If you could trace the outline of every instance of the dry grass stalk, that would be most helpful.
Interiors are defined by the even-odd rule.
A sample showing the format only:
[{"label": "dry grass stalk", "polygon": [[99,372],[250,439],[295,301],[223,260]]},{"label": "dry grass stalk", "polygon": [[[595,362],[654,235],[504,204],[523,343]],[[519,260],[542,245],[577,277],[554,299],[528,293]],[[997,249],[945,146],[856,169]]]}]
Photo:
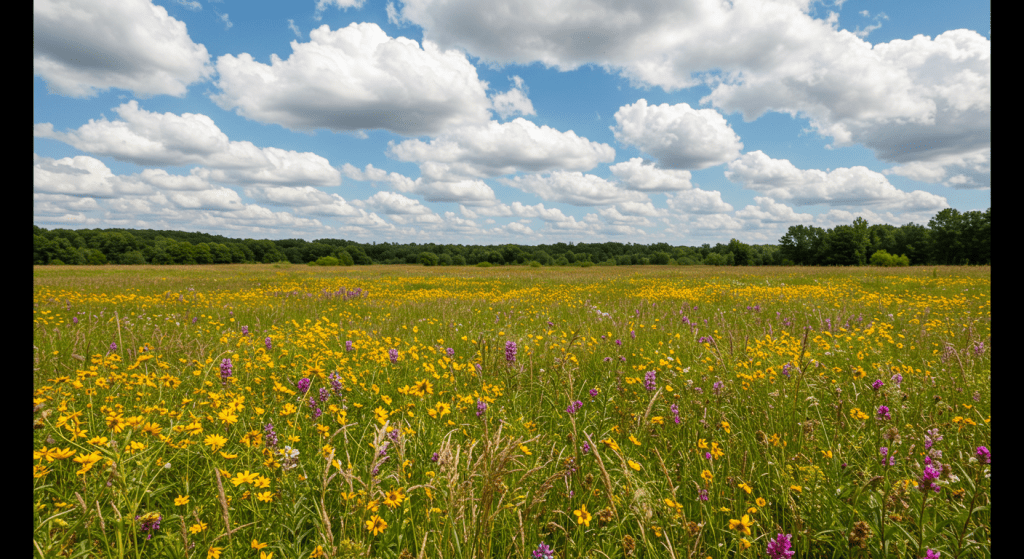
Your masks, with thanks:
[{"label": "dry grass stalk", "polygon": [[607,491],[609,504],[614,515],[618,517],[613,498],[613,493],[612,488],[608,474],[605,468],[599,452],[596,445],[588,434],[584,433],[585,436],[597,460],[597,462],[602,473],[602,477]]}]

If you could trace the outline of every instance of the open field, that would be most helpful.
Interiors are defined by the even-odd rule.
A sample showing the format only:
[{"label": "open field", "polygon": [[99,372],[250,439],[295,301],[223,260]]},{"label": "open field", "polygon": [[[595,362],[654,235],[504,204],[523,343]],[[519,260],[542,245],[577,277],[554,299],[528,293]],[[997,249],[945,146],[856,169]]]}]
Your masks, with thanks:
[{"label": "open field", "polygon": [[36,267],[34,273],[34,544],[37,557],[501,557],[786,557],[785,548],[799,557],[990,557],[990,268],[723,268],[719,267],[461,268],[402,266],[331,268],[285,265]]}]

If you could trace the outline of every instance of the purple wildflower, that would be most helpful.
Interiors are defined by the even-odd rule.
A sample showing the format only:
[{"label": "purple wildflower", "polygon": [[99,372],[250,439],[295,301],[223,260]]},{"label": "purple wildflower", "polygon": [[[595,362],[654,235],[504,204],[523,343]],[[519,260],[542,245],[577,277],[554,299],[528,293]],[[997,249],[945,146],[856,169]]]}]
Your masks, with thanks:
[{"label": "purple wildflower", "polygon": [[198,317],[193,317],[192,322],[193,325],[197,323],[198,319]]},{"label": "purple wildflower", "polygon": [[[147,540],[151,539],[154,531],[159,530],[162,517],[159,513],[149,513],[141,517],[140,528],[141,532],[147,533]],[[140,516],[136,515],[134,520],[140,520]]]},{"label": "purple wildflower", "polygon": [[985,351],[985,346],[983,342],[979,341],[974,343],[973,347],[973,351],[975,356],[979,356]]},{"label": "purple wildflower", "polygon": [[320,410],[316,403],[316,401],[312,395],[311,395],[308,400],[310,408],[312,409],[313,419],[316,420],[319,418],[322,413],[322,410]]},{"label": "purple wildflower", "polygon": [[389,358],[391,363],[397,363],[398,359],[398,352],[396,348],[392,348],[388,350],[388,352]]},{"label": "purple wildflower", "polygon": [[117,349],[117,344],[113,342],[110,345],[110,351],[116,351]]},{"label": "purple wildflower", "polygon": [[72,320],[74,324],[78,324],[78,318],[76,315]]},{"label": "purple wildflower", "polygon": [[873,382],[871,386],[872,390],[876,392],[881,388],[884,386],[884,382],[880,379],[878,379]]},{"label": "purple wildflower", "polygon": [[926,553],[926,556],[921,559],[940,559],[940,552],[929,549],[928,549]]},{"label": "purple wildflower", "polygon": [[937,493],[942,489],[935,482],[940,476],[940,471],[929,465],[925,466],[925,467],[917,489],[922,492],[926,492],[927,490],[931,490]]},{"label": "purple wildflower", "polygon": [[249,330],[248,326],[243,326],[245,325],[241,326],[241,332],[243,336],[248,336],[249,334]]},{"label": "purple wildflower", "polygon": [[622,344],[621,340],[620,339],[616,339],[615,341],[616,345],[621,346]]},{"label": "purple wildflower", "polygon": [[447,348],[446,351],[446,353],[449,358],[453,358],[455,353],[455,350],[452,348]]},{"label": "purple wildflower", "polygon": [[333,372],[328,378],[332,389],[336,395],[340,394],[340,393],[343,388],[340,377],[337,372]]},{"label": "purple wildflower", "polygon": [[708,461],[712,460],[712,456],[710,452],[706,452],[705,455],[705,459],[710,460]]},{"label": "purple wildflower", "polygon": [[590,452],[590,447],[588,442],[584,442],[584,443],[581,448],[582,453],[586,454]]},{"label": "purple wildflower", "polygon": [[265,442],[267,447],[274,448],[278,445],[278,438],[272,423],[268,423],[264,428],[265,434]]},{"label": "purple wildflower", "polygon": [[657,386],[656,376],[657,372],[653,370],[647,372],[645,376],[644,382],[644,386],[647,391],[651,391],[655,390]]},{"label": "purple wildflower", "polygon": [[319,397],[318,399],[320,403],[324,402],[328,399],[330,395],[327,389],[323,387],[322,386],[319,390]]},{"label": "purple wildflower", "polygon": [[791,550],[791,540],[792,536],[789,534],[783,534],[779,533],[775,540],[771,540],[768,542],[766,550],[771,559],[787,559],[793,556],[796,552]]},{"label": "purple wildflower", "polygon": [[345,343],[345,351],[348,352],[354,351],[353,350],[352,340],[347,340]]},{"label": "purple wildflower", "polygon": [[630,330],[630,333],[631,339],[635,339],[636,337],[636,335],[634,330]]},{"label": "purple wildflower", "polygon": [[583,402],[577,399],[577,401],[570,403],[566,410],[569,415],[573,414],[583,407]]},{"label": "purple wildflower", "polygon": [[890,410],[886,405],[880,405],[877,411],[878,418],[885,420],[891,419]]},{"label": "purple wildflower", "polygon": [[708,501],[709,499],[709,494],[707,489],[701,489],[699,493],[698,499],[701,501]]},{"label": "purple wildflower", "polygon": [[592,388],[589,392],[591,398],[596,398],[598,395],[598,389],[596,388]]},{"label": "purple wildflower", "polygon": [[789,371],[792,367],[791,363],[788,363],[788,362],[783,365],[782,374],[787,377],[789,377],[790,376]]},{"label": "purple wildflower", "polygon": [[309,388],[311,383],[311,379],[307,378],[300,378],[297,383],[297,388],[300,394],[305,394]]},{"label": "purple wildflower", "polygon": [[548,545],[543,542],[541,542],[538,546],[532,553],[533,559],[553,559],[554,553],[552,549]]},{"label": "purple wildflower", "polygon": [[976,450],[976,455],[980,463],[989,464],[991,463],[991,454],[987,447],[983,446],[979,446]]},{"label": "purple wildflower", "polygon": [[679,409],[677,404],[673,403],[670,407],[671,411],[672,412],[674,416],[674,420],[676,424],[680,424],[681,420],[679,414]]},{"label": "purple wildflower", "polygon": [[269,336],[264,339],[266,351],[271,351],[272,346],[272,342],[270,337]]},{"label": "purple wildflower", "polygon": [[505,345],[505,355],[507,363],[515,363],[516,361],[517,346],[515,342],[511,341],[507,341]]},{"label": "purple wildflower", "polygon": [[714,391],[716,396],[720,395],[721,390],[724,384],[720,381],[716,381],[713,385],[713,389]]},{"label": "purple wildflower", "polygon": [[437,462],[439,459],[439,454],[436,452],[434,452],[431,457],[431,461],[433,462]]},{"label": "purple wildflower", "polygon": [[228,381],[226,380],[232,376],[232,370],[233,364],[229,358],[224,358],[220,366],[221,376],[222,382],[225,386]]},{"label": "purple wildflower", "polygon": [[488,407],[486,402],[482,400],[478,400],[477,405],[477,417],[481,417]]},{"label": "purple wildflower", "polygon": [[897,384],[898,385],[900,385],[903,379],[903,377],[901,374],[897,373],[891,377],[891,381]]}]

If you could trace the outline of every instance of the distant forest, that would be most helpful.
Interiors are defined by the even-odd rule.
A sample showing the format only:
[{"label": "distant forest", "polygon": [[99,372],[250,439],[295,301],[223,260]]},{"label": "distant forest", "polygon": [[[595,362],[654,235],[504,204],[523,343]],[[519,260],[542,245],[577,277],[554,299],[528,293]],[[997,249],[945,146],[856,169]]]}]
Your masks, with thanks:
[{"label": "distant forest", "polygon": [[34,225],[33,259],[35,265],[174,264],[267,263],[286,261],[295,264],[332,265],[421,264],[429,266],[502,265],[560,266],[623,265],[717,265],[740,266],[785,265],[843,266],[850,265],[954,265],[991,263],[991,227],[990,208],[983,212],[946,209],[939,212],[925,226],[911,223],[898,227],[886,224],[869,225],[862,217],[831,229],[800,225],[791,226],[776,245],[749,245],[733,239],[728,243],[695,247],[658,243],[647,245],[615,242],[593,243],[560,243],[529,246],[514,244],[493,245],[365,243],[335,239],[320,239],[309,242],[302,239],[267,240],[237,239],[197,232],[124,229],[45,229]]}]

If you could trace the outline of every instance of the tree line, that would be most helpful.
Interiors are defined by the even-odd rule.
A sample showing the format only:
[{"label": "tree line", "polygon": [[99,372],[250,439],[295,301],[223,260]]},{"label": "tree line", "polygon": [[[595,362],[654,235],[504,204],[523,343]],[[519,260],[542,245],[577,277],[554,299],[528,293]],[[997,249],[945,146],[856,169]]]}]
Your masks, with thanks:
[{"label": "tree line", "polygon": [[320,239],[309,242],[302,239],[236,239],[199,232],[123,229],[46,229],[34,225],[33,260],[38,265],[278,263],[333,265],[414,264],[450,266],[480,265],[586,266],[599,265],[716,265],[743,266],[778,265],[930,265],[991,264],[990,208],[983,212],[946,209],[937,213],[926,226],[911,223],[898,227],[886,224],[869,225],[863,218],[830,229],[801,225],[791,226],[777,245],[747,244],[732,238],[729,243],[706,244],[696,247],[656,243],[648,245],[615,242],[593,243],[559,243],[528,246],[515,244],[485,245],[394,243],[364,243],[335,239]]}]

